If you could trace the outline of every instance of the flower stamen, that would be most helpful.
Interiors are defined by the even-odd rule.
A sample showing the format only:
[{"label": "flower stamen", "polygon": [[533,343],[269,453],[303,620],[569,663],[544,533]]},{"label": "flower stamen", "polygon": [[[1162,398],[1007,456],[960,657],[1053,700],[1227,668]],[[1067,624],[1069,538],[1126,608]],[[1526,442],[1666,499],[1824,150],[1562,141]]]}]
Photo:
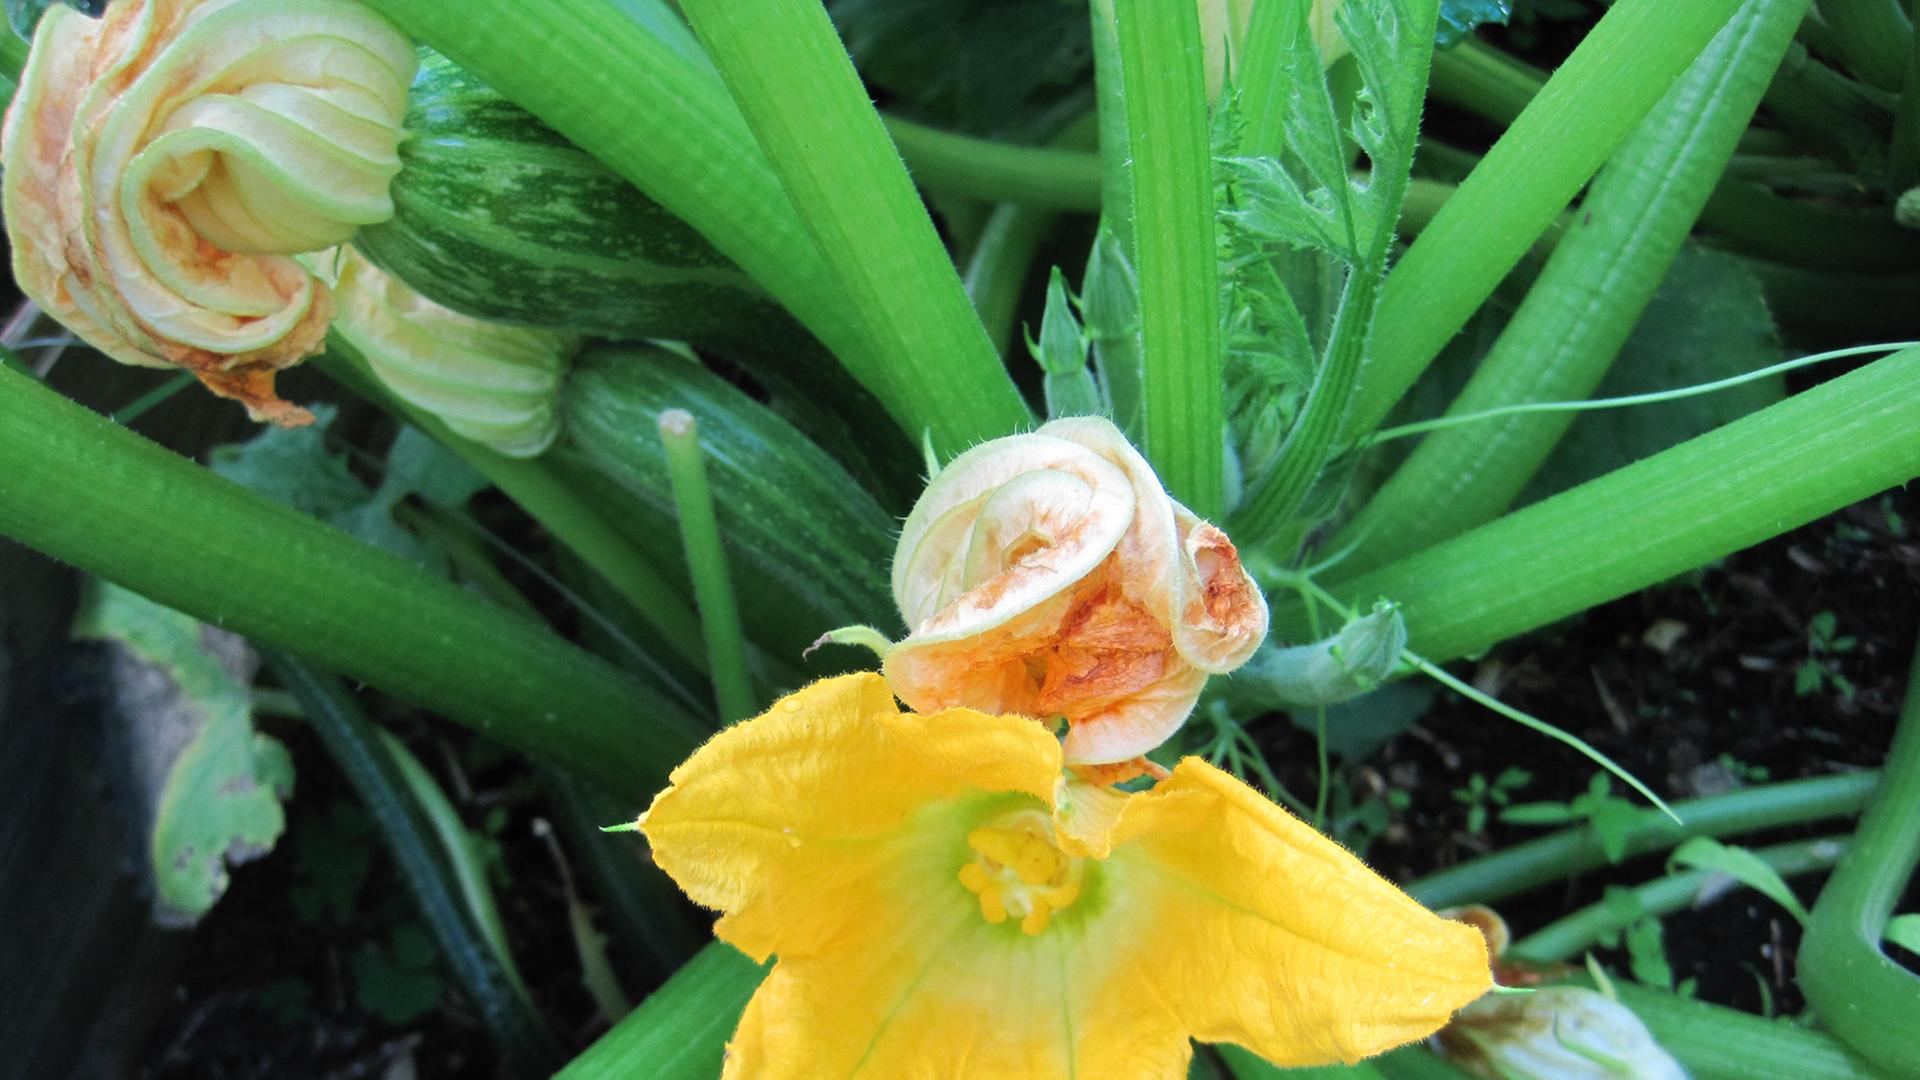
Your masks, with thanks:
[{"label": "flower stamen", "polygon": [[1019,810],[971,830],[966,840],[974,856],[959,871],[959,881],[978,897],[982,916],[990,923],[999,924],[1018,916],[1023,933],[1032,936],[1045,931],[1054,913],[1071,905],[1080,896],[1084,860],[1066,855],[1058,846],[1049,816],[1037,810]]}]

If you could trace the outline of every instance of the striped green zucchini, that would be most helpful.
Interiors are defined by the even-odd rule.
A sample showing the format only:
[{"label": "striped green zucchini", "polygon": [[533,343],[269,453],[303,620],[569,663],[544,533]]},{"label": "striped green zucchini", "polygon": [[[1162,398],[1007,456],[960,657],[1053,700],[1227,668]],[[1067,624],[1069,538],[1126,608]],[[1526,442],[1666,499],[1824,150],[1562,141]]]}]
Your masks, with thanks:
[{"label": "striped green zucchini", "polygon": [[[664,455],[654,424],[659,411],[686,408],[698,421],[716,507],[748,635],[781,660],[797,663],[802,649],[827,630],[855,623],[870,624],[895,637],[899,632],[886,572],[892,553],[895,522],[831,457],[768,409],[697,364],[661,349],[611,346],[581,355],[562,392],[563,435],[545,459],[608,510],[608,515],[663,570],[683,567]],[[831,666],[858,665],[871,657],[821,656]]]}]

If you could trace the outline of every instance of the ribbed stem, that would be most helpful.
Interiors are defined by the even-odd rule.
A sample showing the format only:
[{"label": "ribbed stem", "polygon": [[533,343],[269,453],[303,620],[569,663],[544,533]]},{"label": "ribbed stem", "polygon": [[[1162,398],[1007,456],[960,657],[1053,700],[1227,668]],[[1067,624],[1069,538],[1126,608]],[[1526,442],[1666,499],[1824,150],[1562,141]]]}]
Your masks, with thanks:
[{"label": "ribbed stem", "polygon": [[679,408],[664,410],[657,419],[685,554],[700,614],[719,715],[724,725],[748,718],[756,711],[745,659],[745,640],[706,471],[705,456],[699,442],[697,422],[691,413]]},{"label": "ribbed stem", "polygon": [[711,1080],[719,1074],[726,1042],[766,971],[729,945],[717,942],[706,946],[657,991],[555,1076],[554,1080],[628,1080],[637,1076],[655,1080]]},{"label": "ribbed stem", "polygon": [[1684,1065],[1691,1080],[1886,1080],[1886,1074],[1878,1072],[1831,1037],[1779,1018],[1766,1018],[1617,979],[1612,984],[1614,995],[1641,1018],[1657,1042]]},{"label": "ribbed stem", "polygon": [[110,422],[7,368],[0,371],[0,533],[196,617],[480,729],[507,746],[562,762],[636,798],[651,793],[699,740],[704,727],[670,701],[530,622],[331,527],[233,484]]},{"label": "ribbed stem", "polygon": [[1118,0],[1116,25],[1126,105],[1135,265],[1139,275],[1144,379],[1144,450],[1171,493],[1204,518],[1218,517],[1224,505],[1224,414],[1213,174],[1207,104],[1196,8],[1157,0]]},{"label": "ribbed stem", "polygon": [[1682,5],[1655,0],[1620,0],[1604,15],[1393,269],[1383,288],[1369,363],[1346,428],[1350,436],[1371,431],[1618,145],[1725,24],[1741,0],[1696,0]]},{"label": "ribbed stem", "polygon": [[942,131],[893,116],[885,116],[884,123],[916,183],[928,188],[991,202],[1007,202],[1045,209],[1097,212],[1101,206],[1101,164],[1097,154],[1064,148],[1020,146]]},{"label": "ribbed stem", "polygon": [[1910,53],[1914,44],[1914,28],[1899,0],[1822,0],[1820,10],[1831,31],[1842,60],[1856,76],[1881,89],[1897,92],[1902,89]]},{"label": "ribbed stem", "polygon": [[[1350,605],[1388,597],[1402,604],[1413,650],[1436,662],[1452,659],[1657,582],[1780,533],[1920,474],[1920,348],[1895,354],[1718,429],[1335,587],[1332,591]],[[1274,606],[1275,633],[1303,640],[1308,622],[1297,601]]]},{"label": "ribbed stem", "polygon": [[988,341],[941,240],[822,5],[816,0],[684,0],[681,6],[710,54],[869,341],[888,358],[893,393],[916,404],[910,434],[931,430],[937,446],[949,453],[1029,425],[1031,416]]},{"label": "ribbed stem", "polygon": [[1056,219],[1055,212],[1015,203],[1002,203],[991,212],[969,259],[964,279],[965,286],[991,342],[1003,357],[1017,355],[1022,345],[1015,332],[1021,291],[1040,243]]},{"label": "ribbed stem", "polygon": [[1885,927],[1920,859],[1920,652],[1917,648],[1897,731],[1886,759],[1882,784],[1863,814],[1851,848],[1818,898],[1798,955],[1799,984],[1824,1025],[1853,1048],[1896,1077],[1920,1075],[1920,1042],[1914,1038],[1914,1019],[1920,1016],[1920,978],[1886,955],[1882,940]]},{"label": "ribbed stem", "polygon": [[1548,74],[1469,36],[1450,48],[1436,50],[1433,61],[1431,81],[1434,100],[1467,110],[1503,125],[1512,123],[1525,109],[1547,80]]},{"label": "ribbed stem", "polygon": [[[1580,399],[1599,385],[1671,265],[1705,205],[1811,0],[1749,0],[1627,140],[1596,180],[1573,225],[1493,347],[1447,410],[1452,417],[1521,402]],[[1533,477],[1575,419],[1575,413],[1512,416],[1429,435],[1328,549],[1348,550],[1342,572],[1363,571],[1489,520],[1505,509]]]},{"label": "ribbed stem", "polygon": [[[1698,901],[1703,887],[1716,875],[1707,870],[1688,870],[1668,874],[1626,891],[1632,902],[1624,905],[1611,897],[1571,913],[1514,942],[1510,951],[1515,957],[1538,962],[1557,962],[1571,959],[1643,917],[1660,917],[1686,908]],[[1753,851],[1756,857],[1785,878],[1830,869],[1846,849],[1847,837],[1839,836],[1774,845]]]},{"label": "ribbed stem", "polygon": [[[1693,836],[1721,837],[1788,825],[1798,825],[1857,813],[1877,787],[1878,773],[1853,773],[1773,784],[1674,804],[1673,808],[1684,824],[1678,825],[1657,810],[1639,810],[1625,829],[1627,858],[1668,849]],[[1560,831],[1463,863],[1414,882],[1407,890],[1425,905],[1443,907],[1475,902],[1493,904],[1509,897],[1609,863],[1591,829],[1577,828]]]}]

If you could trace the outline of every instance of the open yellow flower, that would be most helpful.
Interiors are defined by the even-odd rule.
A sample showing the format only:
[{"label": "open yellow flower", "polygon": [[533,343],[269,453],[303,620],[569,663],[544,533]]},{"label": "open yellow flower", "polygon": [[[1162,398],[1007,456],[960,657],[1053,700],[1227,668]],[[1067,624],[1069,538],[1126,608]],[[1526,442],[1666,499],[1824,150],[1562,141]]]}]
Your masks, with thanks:
[{"label": "open yellow flower", "polygon": [[115,0],[98,20],[56,3],[42,19],[0,142],[4,166],[4,208],[16,279],[25,294],[92,346],[123,364],[189,369],[216,393],[242,401],[256,418],[297,424],[311,417],[275,395],[274,374],[319,350],[333,310],[327,288],[289,256],[342,244],[360,226],[391,217],[390,181],[400,168],[397,147],[416,55],[407,38],[362,4],[331,0]]},{"label": "open yellow flower", "polygon": [[1067,719],[1066,761],[1077,766],[1127,762],[1163,743],[1191,712],[1208,675],[1229,672],[1247,660],[1267,632],[1268,608],[1226,535],[1169,497],[1148,463],[1111,422],[1095,416],[1052,421],[1034,432],[992,440],[959,455],[933,479],[904,524],[891,573],[894,596],[911,634],[886,651],[884,672],[903,701],[922,713],[962,705],[992,712]]},{"label": "open yellow flower", "polygon": [[1064,779],[1060,742],[1033,720],[956,709],[929,716],[900,712],[883,678],[862,673],[818,682],[715,738],[680,767],[640,821],[658,862],[698,903],[724,911],[715,933],[755,959],[780,958],[751,1001],[727,1053],[727,1077],[1184,1077],[1194,1039],[1242,1044],[1281,1066],[1352,1061],[1428,1035],[1491,984],[1479,932],[1431,915],[1348,853],[1226,774],[1190,758],[1149,791],[1134,794]]}]

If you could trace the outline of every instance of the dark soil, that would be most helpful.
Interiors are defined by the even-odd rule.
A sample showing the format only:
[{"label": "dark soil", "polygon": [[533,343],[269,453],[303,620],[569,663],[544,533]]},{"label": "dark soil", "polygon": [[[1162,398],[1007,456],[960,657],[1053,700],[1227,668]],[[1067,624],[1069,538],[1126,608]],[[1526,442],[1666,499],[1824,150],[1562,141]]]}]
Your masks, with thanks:
[{"label": "dark soil", "polygon": [[[1598,607],[1555,627],[1499,646],[1480,660],[1453,666],[1475,685],[1588,741],[1671,801],[1720,793],[1746,783],[1789,780],[1878,767],[1889,745],[1920,623],[1920,501],[1909,489],[1867,501],[1659,587]],[[1585,792],[1597,767],[1559,743],[1534,735],[1456,695],[1447,694],[1410,730],[1346,775],[1355,792],[1405,791],[1411,800],[1365,853],[1377,870],[1402,883],[1543,833],[1545,829],[1491,821],[1478,836],[1468,830],[1468,807],[1453,796],[1476,772],[1490,781],[1515,765],[1533,774],[1512,802],[1567,801]],[[1802,1004],[1791,977],[1799,927],[1787,912],[1749,890],[1733,890],[1714,904],[1665,918],[1665,944],[1676,982],[1695,977],[1701,998],[1753,1011],[1795,1012]],[[1663,873],[1657,855],[1577,878],[1500,905],[1518,937],[1602,897],[1609,886],[1638,884]],[[1314,737],[1290,725],[1274,725],[1268,759],[1289,764],[1279,777],[1294,792],[1314,791]],[[1822,662],[1852,689],[1828,680],[1805,694],[1795,684],[1809,656],[1809,624],[1820,612],[1833,612],[1837,638],[1855,639],[1847,651],[1830,650]],[[1851,823],[1832,821],[1737,838],[1748,846],[1847,832]],[[1625,952],[1609,948],[1595,954],[1612,969],[1626,971]],[[1804,879],[1794,883],[1803,901],[1812,903],[1817,883]],[[1919,887],[1900,910],[1920,906]]]}]

